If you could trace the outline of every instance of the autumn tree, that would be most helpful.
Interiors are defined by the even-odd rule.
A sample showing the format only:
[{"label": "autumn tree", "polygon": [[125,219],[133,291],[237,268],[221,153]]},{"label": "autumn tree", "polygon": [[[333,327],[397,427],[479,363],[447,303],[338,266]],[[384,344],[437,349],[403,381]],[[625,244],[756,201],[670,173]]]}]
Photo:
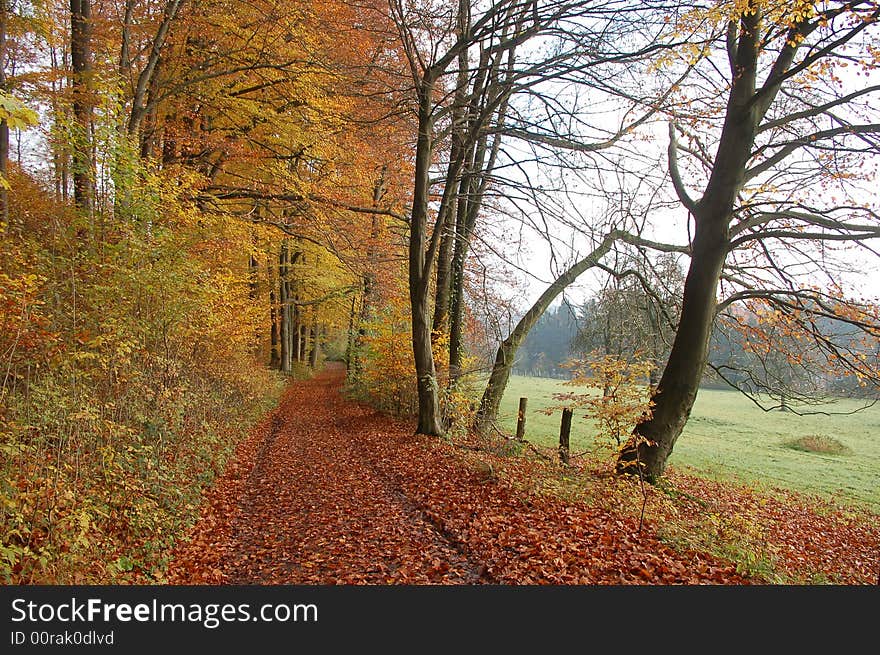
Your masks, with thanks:
[{"label": "autumn tree", "polygon": [[[399,96],[390,90],[398,61],[387,32],[362,30],[361,8],[342,3],[227,2],[210,0],[94,2],[28,4],[27,38],[7,39],[0,116],[11,129],[24,128],[36,117],[24,105],[41,108],[41,125],[23,138],[31,156],[10,171],[9,221],[0,226],[0,329],[5,371],[0,384],[0,550],[0,578],[17,582],[158,580],[169,545],[198,504],[198,494],[218,471],[247,426],[277,398],[279,378],[265,368],[281,309],[285,312],[288,363],[316,367],[346,329],[350,308],[367,270],[384,286],[386,261],[394,261],[403,244],[399,180],[411,171],[397,125]],[[26,29],[16,14],[11,34]]]},{"label": "autumn tree", "polygon": [[94,89],[92,40],[93,26],[90,0],[70,0],[70,47],[72,104],[75,129],[72,166],[73,170],[74,198],[76,205],[86,213],[91,213],[94,200],[94,163],[92,157],[92,94]]},{"label": "autumn tree", "polygon": [[[128,135],[138,139],[141,154],[148,154],[148,133],[144,129],[144,122],[155,110],[161,94],[157,93],[161,59],[168,43],[171,30],[186,0],[167,0],[158,15],[137,16],[138,3],[134,0],[126,0],[121,23],[119,66],[119,74],[127,88],[125,96],[129,109],[124,128]],[[141,29],[135,33],[135,18],[140,18]],[[148,5],[143,9],[152,13],[152,7]],[[143,29],[144,22],[153,29]]]},{"label": "autumn tree", "polygon": [[654,414],[635,428],[634,438],[618,459],[618,472],[633,472],[638,459],[647,478],[659,478],[690,413],[707,363],[709,337],[717,316],[738,303],[761,298],[768,308],[782,313],[816,347],[835,354],[850,373],[873,378],[877,374],[839,348],[823,332],[817,318],[834,318],[848,323],[872,341],[878,337],[876,314],[870,305],[847,295],[836,248],[851,244],[862,253],[872,253],[865,242],[880,235],[875,204],[859,187],[871,176],[863,171],[877,151],[879,127],[870,109],[880,89],[870,78],[876,64],[875,40],[879,10],[874,2],[774,3],[752,0],[701,6],[679,17],[681,26],[700,24],[707,36],[681,52],[684,59],[700,62],[695,84],[682,86],[682,103],[670,113],[668,165],[675,192],[691,220],[690,262],[684,286],[680,322],[655,398]]},{"label": "autumn tree", "polygon": [[[131,29],[121,35],[133,54],[122,57],[129,106],[125,129],[138,142],[141,155],[155,160],[165,169],[195,170],[204,179],[196,201],[204,211],[238,216],[244,223],[275,228],[274,244],[261,239],[256,252],[249,260],[248,269],[275,279],[272,289],[256,286],[268,301],[266,338],[271,360],[287,373],[295,361],[316,361],[320,349],[314,347],[325,319],[337,325],[350,296],[357,294],[351,278],[374,275],[383,223],[397,214],[388,207],[399,201],[394,183],[408,162],[396,153],[398,143],[392,127],[396,99],[387,91],[394,66],[393,50],[377,26],[376,35],[356,30],[363,8],[337,4],[291,6],[271,1],[243,5],[205,1],[168,4],[150,14],[149,29]],[[347,33],[344,47],[329,37]]]},{"label": "autumn tree", "polygon": [[[551,188],[561,208],[556,216],[552,216],[549,205],[544,205],[538,221],[533,222],[534,231],[545,239],[557,261],[557,266],[549,282],[544,283],[540,294],[498,344],[487,385],[482,395],[474,427],[484,434],[495,422],[504,392],[520,346],[527,335],[554,300],[588,271],[598,272],[612,279],[636,279],[643,290],[653,296],[652,310],[659,323],[658,330],[674,319],[673,289],[664,287],[674,284],[672,271],[662,272],[673,256],[683,252],[683,247],[640,236],[646,230],[642,216],[648,216],[657,209],[653,191],[638,200],[622,204],[605,193],[603,186],[599,184],[599,195],[591,197],[590,211],[574,219],[574,201],[581,199],[583,194],[573,194],[564,188]],[[557,253],[564,252],[555,233],[571,231],[579,236],[578,250],[569,253],[567,259],[562,259]],[[597,148],[607,162],[610,158],[603,148]],[[644,332],[655,338],[652,328],[645,327]],[[620,163],[628,161],[626,155]]]},{"label": "autumn tree", "polygon": [[594,354],[584,359],[573,359],[565,365],[570,371],[570,379],[563,384],[568,387],[583,387],[600,391],[601,394],[570,391],[553,393],[553,398],[561,405],[545,408],[542,412],[548,414],[564,409],[586,409],[585,417],[594,421],[598,437],[603,441],[614,440],[609,443],[600,443],[600,446],[611,446],[615,454],[635,423],[651,412],[650,392],[644,383],[653,365],[649,359],[642,358],[642,353],[636,351],[628,360],[614,354]]}]

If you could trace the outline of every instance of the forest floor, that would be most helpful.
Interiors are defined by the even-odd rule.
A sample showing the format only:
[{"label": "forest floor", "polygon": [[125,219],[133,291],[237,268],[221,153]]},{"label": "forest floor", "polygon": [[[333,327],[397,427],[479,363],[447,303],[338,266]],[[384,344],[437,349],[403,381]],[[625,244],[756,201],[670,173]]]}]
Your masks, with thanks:
[{"label": "forest floor", "polygon": [[279,406],[237,448],[236,456],[205,496],[200,520],[175,552],[165,580],[172,584],[744,584],[827,582],[842,584],[877,583],[880,533],[876,516],[790,494],[760,495],[750,490],[673,473],[663,488],[648,488],[644,522],[640,526],[643,498],[637,482],[623,481],[582,463],[569,468],[525,451],[518,457],[477,449],[477,445],[413,435],[411,423],[398,421],[342,396],[343,370],[331,366],[311,379],[291,383]]}]

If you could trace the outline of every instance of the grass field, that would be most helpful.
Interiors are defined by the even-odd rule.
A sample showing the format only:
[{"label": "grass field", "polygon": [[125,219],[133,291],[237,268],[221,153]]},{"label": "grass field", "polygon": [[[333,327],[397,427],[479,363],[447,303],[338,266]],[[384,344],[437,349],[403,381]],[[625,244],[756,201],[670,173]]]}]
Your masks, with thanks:
[{"label": "grass field", "polygon": [[[707,477],[778,486],[827,497],[832,495],[837,501],[867,505],[872,511],[880,512],[880,405],[852,415],[819,415],[805,416],[777,411],[765,412],[735,390],[704,390],[700,392],[688,424],[676,443],[670,462],[675,468]],[[507,431],[514,433],[518,400],[522,396],[528,397],[526,438],[534,444],[554,447],[557,443],[561,412],[548,416],[536,410],[556,403],[552,398],[553,392],[575,390],[553,379],[512,376],[502,402],[499,424]],[[790,442],[805,436],[831,437],[848,447],[848,454],[836,455],[805,451],[791,447]],[[591,422],[576,411],[571,436],[571,450],[574,454],[595,448]],[[825,409],[848,411],[858,406],[854,401],[840,401]]]}]

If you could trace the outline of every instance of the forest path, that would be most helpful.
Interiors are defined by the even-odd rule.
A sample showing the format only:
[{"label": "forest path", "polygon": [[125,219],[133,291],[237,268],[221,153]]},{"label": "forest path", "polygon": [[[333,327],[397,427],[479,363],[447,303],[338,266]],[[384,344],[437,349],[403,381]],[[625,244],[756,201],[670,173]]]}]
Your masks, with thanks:
[{"label": "forest path", "polygon": [[342,397],[343,368],[330,365],[314,378],[291,383],[278,406],[238,448],[234,459],[206,495],[201,518],[188,539],[178,549],[167,574],[173,584],[312,584],[639,583],[656,584],[705,582],[743,584],[729,565],[704,554],[675,552],[649,534],[638,535],[634,521],[592,507],[514,490],[509,484],[470,464],[460,451],[443,441],[412,434],[411,427]]}]

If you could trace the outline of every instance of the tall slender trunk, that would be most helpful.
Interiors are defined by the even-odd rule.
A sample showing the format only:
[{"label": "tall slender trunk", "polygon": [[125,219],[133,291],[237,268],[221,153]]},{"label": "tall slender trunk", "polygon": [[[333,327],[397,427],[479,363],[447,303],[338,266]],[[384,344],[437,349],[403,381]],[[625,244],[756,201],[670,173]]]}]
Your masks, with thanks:
[{"label": "tall slender trunk", "polygon": [[[380,217],[376,214],[372,214],[370,238],[367,245],[367,267],[362,276],[362,290],[359,315],[356,317],[357,329],[353,337],[350,360],[348,364],[348,377],[353,380],[360,379],[361,369],[361,347],[367,335],[367,323],[371,319],[375,298],[375,292],[377,280],[377,269],[379,265],[379,254],[377,246],[381,232]],[[385,177],[387,173],[387,166],[383,166],[373,189],[373,207],[378,208],[386,190]]]},{"label": "tall slender trunk", "polygon": [[472,206],[467,196],[467,189],[471,176],[466,176],[463,185],[464,192],[459,203],[459,207],[454,231],[455,235],[455,245],[451,263],[450,313],[449,320],[449,383],[452,388],[462,373],[463,343],[464,274],[467,254],[477,215],[479,210]]},{"label": "tall slender trunk", "polygon": [[321,332],[318,320],[318,313],[316,309],[313,313],[313,318],[312,325],[310,329],[311,341],[311,347],[309,353],[309,367],[314,370],[316,368],[320,355],[321,348],[320,343],[320,336]]},{"label": "tall slender trunk", "polygon": [[302,361],[301,328],[301,312],[297,303],[298,297],[294,290],[294,284],[289,280],[287,290],[288,300],[286,317],[289,325],[288,336],[288,347],[287,345],[290,363]]},{"label": "tall slender trunk", "polygon": [[[462,374],[462,362],[464,354],[463,332],[465,267],[471,242],[484,197],[492,176],[500,147],[500,137],[496,134],[489,146],[489,133],[493,130],[477,130],[478,137],[470,146],[466,155],[466,162],[459,186],[458,201],[454,231],[455,237],[451,266],[450,310],[449,323],[449,384],[452,388]],[[508,104],[505,87],[500,81],[502,59],[495,58],[490,68],[484,54],[480,67],[484,73],[476,79],[475,88],[485,87],[486,102],[490,105],[502,98],[494,115],[497,129],[504,125]],[[469,108],[471,128],[475,127],[473,118],[481,113],[475,93]],[[508,55],[506,75],[511,76],[515,50],[511,50]],[[466,6],[462,5],[459,10],[467,12]],[[508,28],[504,27],[505,36]]]},{"label": "tall slender trunk", "polygon": [[455,237],[451,266],[450,310],[449,321],[449,383],[451,388],[462,374],[462,361],[464,353],[463,336],[464,290],[465,266],[471,241],[481,207],[485,185],[478,184],[478,180],[485,182],[495,164],[491,159],[488,167],[484,169],[486,146],[486,140],[484,136],[470,154],[468,170],[461,180],[454,232]]},{"label": "tall slender trunk", "polygon": [[412,342],[418,397],[418,412],[417,433],[438,436],[443,435],[437,378],[431,340],[430,285],[430,275],[439,235],[436,231],[443,228],[438,221],[431,239],[433,247],[428,247],[428,221],[429,175],[431,162],[433,121],[431,107],[434,83],[430,76],[426,76],[419,91],[418,134],[416,148],[415,179],[410,227],[409,260],[409,286],[412,328]]},{"label": "tall slender trunk", "polygon": [[306,356],[308,343],[308,328],[303,319],[302,313],[297,310],[297,316],[296,323],[297,327],[295,332],[297,340],[296,347],[296,358],[298,362],[303,362],[306,360]]},{"label": "tall slender trunk", "polygon": [[259,286],[258,279],[259,272],[257,259],[255,253],[251,252],[249,259],[248,273],[249,281],[249,298],[255,301],[258,297]]},{"label": "tall slender trunk", "polygon": [[[456,221],[456,213],[461,204],[460,195],[448,196],[449,212],[446,223],[449,227],[443,230],[438,251],[436,279],[436,285],[432,331],[435,336],[450,332],[449,315],[451,308],[453,243],[455,238],[454,226]],[[450,153],[450,168],[456,165],[455,162],[464,156],[465,144],[465,133],[468,128],[466,118],[468,86],[470,75],[468,49],[462,49],[458,56],[457,80],[452,112],[452,129]],[[456,35],[463,39],[470,25],[469,0],[459,0],[458,5]],[[460,181],[456,178],[447,176],[447,183],[460,188]]]},{"label": "tall slender trunk", "polygon": [[[249,298],[252,304],[257,305],[259,301],[259,272],[258,261],[256,255],[256,238],[254,238],[254,251],[250,254],[248,267],[249,289]],[[262,334],[258,324],[254,329],[252,351],[254,355],[258,355],[261,349],[262,343]]]},{"label": "tall slender trunk", "polygon": [[70,0],[71,24],[70,42],[71,62],[71,82],[75,130],[72,162],[74,187],[74,201],[77,207],[88,214],[92,214],[94,201],[94,178],[91,136],[92,108],[92,69],[91,36],[92,32],[90,0]]},{"label": "tall slender trunk", "polygon": [[280,367],[278,310],[274,282],[270,287],[269,299],[270,317],[270,368],[274,369]]},{"label": "tall slender trunk", "polygon": [[349,320],[347,334],[347,339],[345,355],[345,363],[347,372],[351,372],[354,367],[354,353],[356,338],[355,323],[357,303],[357,294],[352,294],[351,303],[349,314]]},{"label": "tall slender trunk", "polygon": [[299,303],[301,296],[301,283],[293,268],[297,264],[301,266],[305,263],[305,256],[301,250],[297,249],[291,254],[290,261],[291,265],[289,289],[290,305],[289,310],[290,328],[290,345],[293,361],[303,362],[306,355],[306,339],[304,317],[305,311]]},{"label": "tall slender trunk", "polygon": [[451,262],[456,237],[454,231],[456,211],[459,204],[459,177],[464,167],[466,154],[460,135],[454,135],[450,160],[446,175],[447,184],[442,196],[437,214],[434,237],[437,241],[436,261],[427,261],[429,276],[432,264],[436,266],[436,278],[434,311],[431,323],[431,333],[432,343],[443,333],[448,332],[448,322],[452,284],[452,273]]},{"label": "tall slender trunk", "polygon": [[[7,65],[7,44],[8,4],[9,0],[0,0],[0,90],[7,91],[6,69]],[[5,181],[8,177],[9,141],[9,129],[7,121],[3,118],[0,122],[0,173]],[[0,222],[9,223],[8,193],[5,187],[0,186]]]},{"label": "tall slender trunk", "polygon": [[362,289],[360,307],[358,315],[355,319],[357,327],[353,336],[351,358],[348,369],[348,375],[351,380],[359,380],[362,372],[362,346],[367,336],[368,331],[367,324],[371,317],[373,297],[374,279],[372,271],[362,275]]},{"label": "tall slender trunk", "polygon": [[279,261],[279,298],[280,304],[279,309],[280,331],[280,370],[288,374],[291,370],[291,360],[290,337],[291,332],[289,286],[288,276],[289,270],[289,253],[287,241],[283,240],[281,246]]},{"label": "tall slender trunk", "polygon": [[300,315],[300,309],[295,307],[293,311],[290,315],[290,330],[288,334],[288,347],[291,353],[292,360],[297,362],[301,361],[301,347],[302,343],[299,319]]},{"label": "tall slender trunk", "polygon": [[[68,169],[68,161],[69,157],[68,140],[61,127],[62,108],[59,100],[61,96],[60,90],[63,84],[58,76],[54,76],[50,81],[51,96],[49,100],[52,117],[55,117],[50,135],[50,144],[52,149],[53,171],[56,200],[67,203],[69,190]],[[49,45],[49,55],[51,70],[56,72],[66,68],[66,60],[63,49],[59,55],[58,48]]]},{"label": "tall slender trunk", "polygon": [[[451,289],[451,265],[454,236],[451,230],[446,229],[442,235],[438,251],[434,305],[434,311],[432,321],[432,337],[435,341],[440,335],[448,332],[449,328],[450,293]],[[454,216],[450,216],[450,220],[454,220]]]}]

